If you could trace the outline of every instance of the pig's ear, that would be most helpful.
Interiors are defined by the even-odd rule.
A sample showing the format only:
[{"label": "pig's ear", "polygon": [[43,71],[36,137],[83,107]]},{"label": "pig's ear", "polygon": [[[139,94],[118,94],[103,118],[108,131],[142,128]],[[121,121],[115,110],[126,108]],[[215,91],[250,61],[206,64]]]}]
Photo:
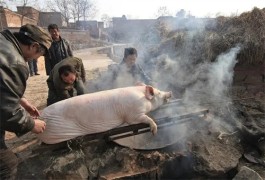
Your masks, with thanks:
[{"label": "pig's ear", "polygon": [[145,95],[145,97],[149,100],[153,99],[154,95],[154,90],[152,86],[146,86]]}]

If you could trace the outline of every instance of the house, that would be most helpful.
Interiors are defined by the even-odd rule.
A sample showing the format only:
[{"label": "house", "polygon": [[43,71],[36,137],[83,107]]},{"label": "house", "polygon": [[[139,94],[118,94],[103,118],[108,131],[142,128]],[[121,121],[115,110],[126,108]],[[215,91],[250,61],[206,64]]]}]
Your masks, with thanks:
[{"label": "house", "polygon": [[[30,13],[24,14],[23,13],[21,14],[17,12],[14,12],[9,9],[5,8],[2,6],[0,6],[0,26],[1,30],[7,28],[13,28],[20,27],[20,26],[28,23],[33,24],[37,24],[37,20],[36,19],[32,19],[33,15],[32,13],[35,13],[35,11],[31,11],[31,15]],[[24,11],[20,9],[20,12],[22,12]]]},{"label": "house", "polygon": [[66,27],[67,25],[65,21],[64,21],[61,13],[59,12],[41,12],[37,10],[34,8],[26,6],[18,6],[17,8],[17,12],[15,12],[9,9],[2,6],[0,6],[0,27],[1,29],[10,28],[16,28],[20,27],[20,26],[28,23],[38,25],[42,27],[46,27],[50,24],[53,23],[58,25],[58,27]]}]

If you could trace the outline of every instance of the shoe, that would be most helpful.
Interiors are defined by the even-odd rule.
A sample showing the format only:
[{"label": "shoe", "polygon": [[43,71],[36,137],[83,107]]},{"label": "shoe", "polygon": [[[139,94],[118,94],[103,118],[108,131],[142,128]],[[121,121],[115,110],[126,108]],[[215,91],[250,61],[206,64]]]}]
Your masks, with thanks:
[{"label": "shoe", "polygon": [[39,73],[35,73],[35,75],[41,75]]},{"label": "shoe", "polygon": [[30,74],[31,77],[35,75],[31,74]]}]

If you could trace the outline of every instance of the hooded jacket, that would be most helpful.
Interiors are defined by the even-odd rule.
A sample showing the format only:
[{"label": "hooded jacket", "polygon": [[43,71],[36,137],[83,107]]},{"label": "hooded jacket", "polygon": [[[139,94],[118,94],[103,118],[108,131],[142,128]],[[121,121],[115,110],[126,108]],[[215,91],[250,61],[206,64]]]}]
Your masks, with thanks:
[{"label": "hooded jacket", "polygon": [[32,130],[34,126],[34,120],[29,116],[25,110],[20,104],[20,100],[24,93],[26,88],[26,82],[29,76],[29,69],[27,64],[22,55],[22,51],[19,45],[18,41],[12,33],[8,30],[3,30],[5,31],[0,32],[0,93],[0,128],[1,132],[0,136],[1,146],[2,147],[4,143],[4,132],[7,131],[13,132],[19,136],[24,134]]}]

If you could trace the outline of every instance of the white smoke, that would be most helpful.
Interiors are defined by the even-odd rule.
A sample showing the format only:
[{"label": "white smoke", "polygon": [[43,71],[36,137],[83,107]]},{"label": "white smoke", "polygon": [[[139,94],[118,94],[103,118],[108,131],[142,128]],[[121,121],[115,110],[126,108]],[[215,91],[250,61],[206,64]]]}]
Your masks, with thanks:
[{"label": "white smoke", "polygon": [[[227,100],[229,95],[229,89],[233,81],[233,76],[234,70],[233,72],[234,67],[237,62],[236,57],[240,50],[240,46],[235,46],[237,47],[232,48],[225,53],[220,54],[217,58],[215,62],[210,64],[208,63],[201,64],[200,67],[196,67],[201,71],[193,74],[198,75],[197,80],[191,87],[187,88],[183,96],[184,99],[187,103],[192,104],[197,103],[201,103],[201,101],[205,101],[206,95],[208,100],[214,102],[222,100]],[[205,95],[201,100],[196,97],[198,94]]]},{"label": "white smoke", "polygon": [[234,67],[237,62],[236,57],[240,50],[240,49],[239,45],[229,50],[229,52],[222,54],[217,57],[217,61],[211,65],[208,75],[209,83],[208,82],[208,87],[210,91],[213,96],[224,96],[228,89],[231,85],[233,80],[233,72]]},{"label": "white smoke", "polygon": [[[202,63],[195,66],[191,70],[191,66],[185,66],[182,59],[177,59],[173,60],[166,55],[162,55],[158,57],[160,63],[165,67],[156,71],[155,72],[153,78],[159,78],[159,84],[158,86],[161,90],[161,87],[169,90],[171,86],[177,90],[182,88],[179,87],[185,87],[184,91],[178,98],[182,99],[183,104],[177,104],[173,107],[162,109],[160,115],[171,117],[194,112],[209,108],[214,109],[221,109],[217,106],[221,106],[230,101],[229,93],[229,89],[231,86],[233,81],[234,67],[237,62],[236,58],[241,48],[238,46],[230,49],[226,52],[219,55],[216,59],[216,61],[211,63],[207,62]],[[196,127],[188,128],[189,123],[179,124],[174,126],[172,132],[168,129],[169,134],[174,137],[177,134],[174,132],[181,132],[182,135],[191,135],[199,126],[203,124],[202,120],[197,120]],[[212,115],[208,117],[211,119],[211,124],[213,128],[218,131],[224,129],[231,132],[233,128],[219,117],[214,115]],[[182,60],[182,61],[175,61],[177,60]],[[181,120],[177,121],[175,122],[180,122]],[[160,71],[163,69],[163,72]]]}]

